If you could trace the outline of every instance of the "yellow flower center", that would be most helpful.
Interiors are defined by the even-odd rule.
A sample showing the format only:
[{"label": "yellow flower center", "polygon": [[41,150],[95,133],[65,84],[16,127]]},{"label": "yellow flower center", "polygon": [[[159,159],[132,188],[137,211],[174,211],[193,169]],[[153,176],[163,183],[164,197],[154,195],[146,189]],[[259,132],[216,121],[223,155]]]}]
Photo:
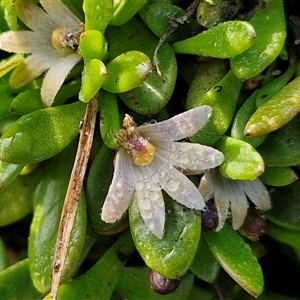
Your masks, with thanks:
[{"label": "yellow flower center", "polygon": [[79,40],[80,32],[76,33],[74,33],[71,31],[67,29],[63,28],[56,28],[52,33],[52,45],[57,49],[62,49],[68,47],[74,50],[77,50],[79,42]]},{"label": "yellow flower center", "polygon": [[132,156],[134,163],[139,166],[145,166],[151,163],[154,157],[155,153],[155,146],[146,139],[140,135],[132,117],[126,114],[123,121],[123,125],[125,129],[121,129],[117,135],[116,135],[119,145],[126,149]]},{"label": "yellow flower center", "polygon": [[144,150],[142,151],[137,151],[133,149],[132,152],[133,160],[136,165],[141,166],[145,166],[151,163],[154,157],[155,153],[155,146],[152,144],[148,142],[144,146]]}]

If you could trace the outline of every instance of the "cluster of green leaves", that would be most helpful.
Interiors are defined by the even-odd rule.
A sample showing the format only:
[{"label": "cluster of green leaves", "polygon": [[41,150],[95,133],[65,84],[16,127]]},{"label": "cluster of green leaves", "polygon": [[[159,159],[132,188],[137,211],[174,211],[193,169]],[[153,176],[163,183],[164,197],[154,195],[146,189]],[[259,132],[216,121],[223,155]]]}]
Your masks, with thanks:
[{"label": "cluster of green leaves", "polygon": [[[165,196],[167,214],[164,237],[161,241],[149,232],[143,223],[134,198],[128,213],[114,224],[105,224],[99,217],[113,174],[113,162],[116,146],[114,135],[120,128],[120,121],[125,112],[133,115],[138,124],[154,117],[158,120],[165,119],[177,112],[205,104],[212,106],[212,115],[206,126],[189,139],[193,142],[214,146],[224,153],[225,160],[221,167],[223,173],[233,180],[253,180],[259,177],[270,189],[272,208],[266,215],[268,226],[267,235],[290,254],[299,266],[300,245],[299,202],[300,188],[296,175],[300,161],[299,115],[300,97],[297,55],[288,56],[286,39],[287,33],[283,0],[257,1],[256,5],[244,11],[240,0],[229,15],[222,1],[201,1],[195,15],[169,36],[158,51],[160,77],[150,64],[157,45],[173,19],[180,17],[186,7],[185,1],[125,0],[63,0],[65,4],[85,23],[85,31],[80,38],[79,50],[84,62],[73,69],[55,99],[54,107],[43,108],[40,96],[41,77],[18,91],[8,85],[9,71],[23,60],[23,55],[12,55],[0,61],[0,201],[1,205],[0,218],[0,291],[1,299],[38,299],[49,298],[55,241],[64,199],[75,155],[79,123],[83,117],[87,102],[97,94],[99,99],[100,120],[94,140],[90,162],[72,234],[58,299],[216,299],[216,294],[211,287],[226,286],[230,299],[273,299],[284,300],[293,298],[274,293],[277,289],[269,284],[263,293],[264,284],[263,271],[257,259],[268,249],[268,238],[257,242],[250,242],[227,224],[218,232],[201,232],[201,213],[187,209]],[[181,278],[181,283],[175,292],[165,296],[158,295],[148,286],[148,268],[170,279]],[[11,0],[2,0],[0,8],[0,30],[18,29],[18,21]],[[24,222],[28,228],[29,240],[27,252],[12,251],[8,238]],[[254,78],[261,82],[261,86],[251,91],[243,90],[243,81]],[[210,57],[209,61],[197,62],[192,55]],[[20,261],[9,266],[10,252]],[[199,24],[209,27],[198,34]],[[279,76],[274,75],[277,69],[286,71]],[[229,281],[227,274],[234,280]]]}]

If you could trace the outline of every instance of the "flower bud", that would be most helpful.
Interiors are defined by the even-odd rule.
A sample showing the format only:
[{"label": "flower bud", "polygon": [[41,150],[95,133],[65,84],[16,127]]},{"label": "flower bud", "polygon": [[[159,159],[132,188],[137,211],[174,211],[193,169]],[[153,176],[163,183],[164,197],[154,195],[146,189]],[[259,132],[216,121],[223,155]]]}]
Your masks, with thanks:
[{"label": "flower bud", "polygon": [[259,236],[263,235],[266,231],[267,228],[266,223],[264,216],[260,215],[257,211],[253,210],[249,210],[246,218],[243,224],[239,229],[239,232],[244,236],[251,240],[255,241],[259,240]]},{"label": "flower bud", "polygon": [[157,293],[160,294],[168,294],[174,292],[177,288],[180,282],[180,279],[169,279],[164,277],[152,270],[150,270],[149,273],[149,280],[151,288]]},{"label": "flower bud", "polygon": [[215,229],[217,227],[218,223],[218,217],[216,209],[214,205],[211,201],[207,201],[206,204],[207,208],[202,214],[202,229],[205,231],[211,231]]}]

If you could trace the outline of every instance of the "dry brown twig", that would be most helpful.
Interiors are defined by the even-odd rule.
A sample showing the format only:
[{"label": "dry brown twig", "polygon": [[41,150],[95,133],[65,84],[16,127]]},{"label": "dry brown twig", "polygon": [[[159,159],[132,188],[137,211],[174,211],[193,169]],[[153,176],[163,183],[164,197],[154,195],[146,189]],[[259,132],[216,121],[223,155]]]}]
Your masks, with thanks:
[{"label": "dry brown twig", "polygon": [[97,97],[94,97],[87,105],[85,114],[80,131],[80,136],[76,155],[70,179],[65,198],[59,226],[55,248],[53,269],[52,272],[52,282],[50,295],[53,300],[57,299],[57,294],[60,283],[61,277],[64,267],[68,249],[69,242],[75,219],[78,203],[82,188],[84,176],[86,170],[93,138],[98,104]]},{"label": "dry brown twig", "polygon": [[159,66],[159,61],[157,55],[159,50],[161,46],[164,42],[177,28],[185,23],[189,17],[191,17],[197,8],[200,1],[201,0],[194,0],[190,6],[178,17],[172,20],[171,21],[169,26],[166,30],[166,31],[160,39],[155,49],[153,56],[153,63],[156,68],[157,73],[160,77],[162,75]]}]

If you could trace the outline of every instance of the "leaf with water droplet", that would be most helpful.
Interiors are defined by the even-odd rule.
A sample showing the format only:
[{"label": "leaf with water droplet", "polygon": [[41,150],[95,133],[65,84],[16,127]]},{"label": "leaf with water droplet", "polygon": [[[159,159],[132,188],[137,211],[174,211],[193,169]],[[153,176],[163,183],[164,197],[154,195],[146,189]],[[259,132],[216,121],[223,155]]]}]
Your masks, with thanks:
[{"label": "leaf with water droplet", "polygon": [[256,34],[253,27],[249,23],[241,21],[228,21],[220,24],[191,38],[174,43],[173,46],[175,53],[190,54],[220,58],[229,58],[241,53],[250,47],[253,43],[256,37]]},{"label": "leaf with water droplet", "polygon": [[137,249],[147,265],[156,272],[165,277],[171,279],[179,278],[188,270],[197,249],[200,237],[201,223],[199,211],[189,209],[181,205],[166,195],[165,194],[166,215],[165,230],[162,239],[157,238],[145,225],[140,214],[136,197],[135,196],[129,210],[130,226],[133,239]]},{"label": "leaf with water droplet", "polygon": [[244,133],[247,136],[253,137],[268,133],[280,128],[291,120],[300,110],[300,76],[299,76],[291,82],[285,86],[267,102],[259,107],[256,111],[251,117],[246,125]]},{"label": "leaf with water droplet", "polygon": [[285,41],[286,33],[286,29],[285,16],[283,6],[284,1],[280,0],[273,0],[271,1],[265,1],[265,5],[261,5],[261,10],[251,18],[249,22],[255,29],[257,37],[252,46],[242,53],[232,58],[230,62],[231,68],[237,77],[243,80],[249,79],[258,75],[274,61],[281,51]]}]

